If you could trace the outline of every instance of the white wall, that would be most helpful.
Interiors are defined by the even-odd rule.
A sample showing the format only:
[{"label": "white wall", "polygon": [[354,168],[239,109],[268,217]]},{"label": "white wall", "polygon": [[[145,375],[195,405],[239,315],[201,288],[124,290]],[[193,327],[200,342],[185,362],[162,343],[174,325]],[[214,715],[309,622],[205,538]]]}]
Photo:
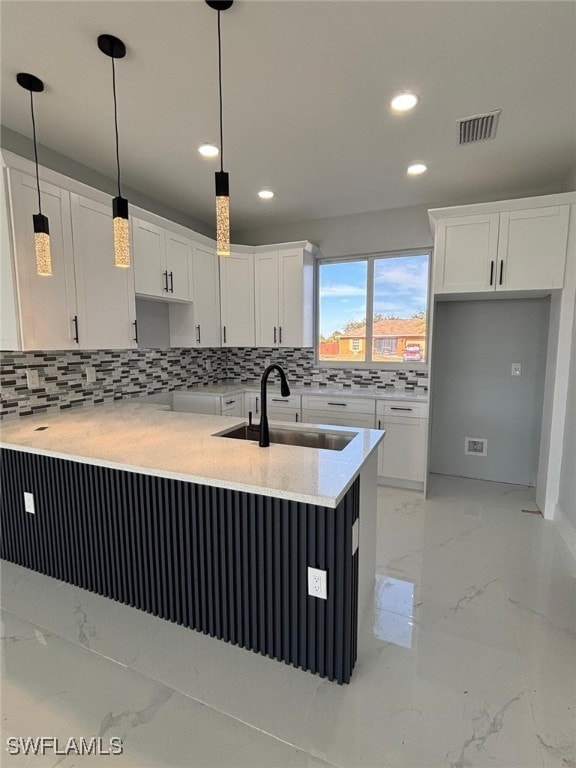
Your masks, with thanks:
[{"label": "white wall", "polygon": [[[548,330],[549,298],[529,299],[440,302],[436,304],[434,342],[434,376],[432,400],[432,418],[430,470],[435,473],[535,486],[537,477]],[[464,451],[466,437],[487,439],[487,456],[468,456]],[[522,363],[522,376],[511,376],[511,365],[515,362]]]},{"label": "white wall", "polygon": [[427,211],[429,206],[411,207],[329,218],[304,221],[296,223],[245,230],[234,234],[234,242],[253,245],[302,240],[308,240],[320,248],[322,256],[327,257],[361,254],[429,247],[433,245],[433,238],[430,230]]}]

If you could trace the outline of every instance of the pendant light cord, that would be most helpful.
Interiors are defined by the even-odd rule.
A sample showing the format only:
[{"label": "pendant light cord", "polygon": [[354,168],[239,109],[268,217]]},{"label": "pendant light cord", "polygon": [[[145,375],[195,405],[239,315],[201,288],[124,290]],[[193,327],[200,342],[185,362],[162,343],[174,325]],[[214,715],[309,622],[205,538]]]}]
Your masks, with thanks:
[{"label": "pendant light cord", "polygon": [[115,129],[116,151],[117,168],[118,190],[118,196],[121,197],[120,170],[119,145],[118,119],[117,114],[116,78],[115,73],[115,57],[111,55],[112,67],[113,94],[114,104],[114,117]]},{"label": "pendant light cord", "polygon": [[218,9],[218,56],[219,78],[219,96],[220,118],[220,145],[221,167],[222,172],[224,164],[223,161],[224,156],[223,141],[223,110],[222,87],[222,68],[221,45],[221,29],[220,25],[221,17],[221,11]]},{"label": "pendant light cord", "polygon": [[33,93],[31,89],[30,93],[31,105],[31,110],[33,133],[33,138],[35,158],[35,164],[37,185],[38,201],[39,213],[42,214],[41,207],[40,182],[39,184],[39,169],[37,147],[36,134],[35,117],[34,112]]}]

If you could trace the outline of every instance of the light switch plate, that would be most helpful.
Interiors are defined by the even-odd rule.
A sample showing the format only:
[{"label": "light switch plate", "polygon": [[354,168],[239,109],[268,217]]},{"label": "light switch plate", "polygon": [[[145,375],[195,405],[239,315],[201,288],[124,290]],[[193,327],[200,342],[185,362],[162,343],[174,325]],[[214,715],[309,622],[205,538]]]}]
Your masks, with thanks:
[{"label": "light switch plate", "polygon": [[522,364],[520,363],[512,363],[511,368],[511,375],[514,376],[521,376],[522,370]]},{"label": "light switch plate", "polygon": [[87,384],[90,384],[95,383],[96,379],[96,371],[94,367],[92,366],[87,366],[85,369],[86,376],[86,380]]}]

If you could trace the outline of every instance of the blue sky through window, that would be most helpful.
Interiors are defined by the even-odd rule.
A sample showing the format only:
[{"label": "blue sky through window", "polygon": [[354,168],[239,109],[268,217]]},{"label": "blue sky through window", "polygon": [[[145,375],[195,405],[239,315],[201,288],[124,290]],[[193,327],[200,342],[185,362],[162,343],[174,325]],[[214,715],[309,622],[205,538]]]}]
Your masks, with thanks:
[{"label": "blue sky through window", "polygon": [[[376,259],[374,266],[374,313],[409,318],[427,306],[428,280],[428,253],[415,255]],[[367,261],[344,261],[320,264],[319,273],[319,329],[322,336],[328,337],[335,331],[340,331],[349,320],[359,321],[366,317],[366,299]]]}]

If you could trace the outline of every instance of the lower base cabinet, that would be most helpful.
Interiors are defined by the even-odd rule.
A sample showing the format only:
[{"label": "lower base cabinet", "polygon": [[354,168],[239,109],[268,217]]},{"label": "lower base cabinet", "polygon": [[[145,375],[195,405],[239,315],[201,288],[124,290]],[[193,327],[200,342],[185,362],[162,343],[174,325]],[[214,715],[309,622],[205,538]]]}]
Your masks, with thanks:
[{"label": "lower base cabinet", "polygon": [[377,428],[385,430],[386,436],[379,449],[378,474],[380,483],[418,489],[423,488],[426,468],[426,452],[428,425],[428,403],[416,402],[377,401],[376,408]]}]

